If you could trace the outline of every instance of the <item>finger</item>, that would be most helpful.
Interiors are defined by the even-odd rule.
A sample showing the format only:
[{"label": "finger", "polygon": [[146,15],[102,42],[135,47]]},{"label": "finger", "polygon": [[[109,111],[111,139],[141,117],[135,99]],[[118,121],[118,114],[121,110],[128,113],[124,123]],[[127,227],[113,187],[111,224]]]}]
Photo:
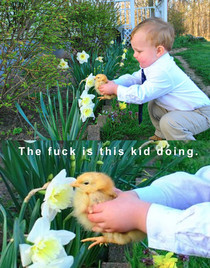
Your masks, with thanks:
[{"label": "finger", "polygon": [[118,195],[123,192],[119,189],[114,187],[114,192]]},{"label": "finger", "polygon": [[96,226],[95,225],[92,229],[93,232],[104,232],[103,228]]},{"label": "finger", "polygon": [[99,214],[97,213],[95,214],[88,214],[88,218],[90,221],[98,224],[103,222],[104,221],[100,213]]},{"label": "finger", "polygon": [[88,212],[91,213],[99,213],[103,211],[103,205],[101,202],[100,204],[96,204],[88,208]]},{"label": "finger", "polygon": [[108,229],[110,228],[103,230],[103,232],[110,233],[114,232],[114,230],[112,229]]}]

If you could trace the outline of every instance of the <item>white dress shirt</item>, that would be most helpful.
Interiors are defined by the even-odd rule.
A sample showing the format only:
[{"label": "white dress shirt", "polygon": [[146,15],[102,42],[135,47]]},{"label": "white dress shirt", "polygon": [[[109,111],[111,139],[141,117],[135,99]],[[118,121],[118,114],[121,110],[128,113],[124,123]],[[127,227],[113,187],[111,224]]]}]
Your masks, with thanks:
[{"label": "white dress shirt", "polygon": [[148,211],[147,220],[147,231],[149,247],[159,249],[171,251],[180,254],[201,256],[210,258],[210,165],[202,168],[194,175],[183,172],[177,172],[163,177],[153,182],[150,186],[134,190],[138,195],[140,199],[153,203]]},{"label": "white dress shirt", "polygon": [[199,89],[195,84],[176,64],[171,56],[167,53],[162,56],[150,66],[143,69],[147,79],[141,86],[141,71],[136,72],[131,75],[127,74],[123,75],[114,81],[118,85],[117,92],[117,97],[119,101],[123,101],[129,103],[142,104],[150,101],[154,99],[157,104],[158,105],[168,110],[168,111],[179,110],[191,111],[202,107],[208,105],[210,105],[210,101],[206,94]]}]

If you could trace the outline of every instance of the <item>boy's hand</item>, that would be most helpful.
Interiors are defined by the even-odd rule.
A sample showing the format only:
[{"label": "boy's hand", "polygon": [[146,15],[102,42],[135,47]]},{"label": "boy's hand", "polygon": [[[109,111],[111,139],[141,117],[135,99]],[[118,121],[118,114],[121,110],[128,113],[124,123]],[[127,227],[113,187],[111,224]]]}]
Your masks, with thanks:
[{"label": "boy's hand", "polygon": [[98,232],[96,231],[105,232],[126,232],[131,230],[138,229],[146,233],[146,217],[150,204],[143,201],[139,199],[136,193],[132,191],[127,192],[123,192],[119,193],[117,198],[106,202],[95,205],[90,209],[88,216],[89,220],[95,223],[93,231]]},{"label": "boy's hand", "polygon": [[100,91],[102,95],[110,95],[114,94],[117,95],[117,87],[119,86],[112,81],[108,81],[108,83],[104,84],[99,87],[99,91]]}]

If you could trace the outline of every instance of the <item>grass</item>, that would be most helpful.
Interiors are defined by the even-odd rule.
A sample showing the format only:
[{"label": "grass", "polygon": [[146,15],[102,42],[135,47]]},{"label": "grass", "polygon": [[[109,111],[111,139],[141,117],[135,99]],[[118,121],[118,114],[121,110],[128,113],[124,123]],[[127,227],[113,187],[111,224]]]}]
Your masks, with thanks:
[{"label": "grass", "polygon": [[194,69],[196,74],[202,78],[202,80],[205,85],[209,85],[210,83],[210,58],[209,54],[210,48],[210,42],[199,42],[201,43],[197,43],[190,46],[188,50],[183,51],[177,54],[178,55],[182,56],[188,63],[190,67],[190,68]]},{"label": "grass", "polygon": [[[143,109],[143,122],[139,126],[137,118],[133,117],[134,118],[129,117],[129,110],[134,114],[138,111],[138,105],[130,104],[132,105],[128,105],[127,111],[123,116],[118,113],[118,120],[116,117],[115,120],[108,118],[107,122],[104,126],[101,132],[101,139],[104,140],[128,139],[132,140],[147,139],[154,134],[154,128],[152,124],[148,113],[147,104],[144,104]],[[184,45],[190,49],[179,53],[176,55],[181,55],[189,64],[191,68],[195,69],[196,73],[200,76],[205,84],[208,84],[210,81],[210,71],[209,54],[210,42],[200,42],[196,41],[192,42],[180,39],[183,41],[175,42],[175,47],[179,47]],[[125,63],[125,67],[117,75],[117,77],[126,73],[132,73],[139,70],[139,64],[133,56],[133,50],[129,49]],[[208,141],[210,134],[210,129],[195,136],[196,140],[201,140]],[[184,69],[180,61],[175,58],[177,64],[184,72]],[[112,104],[113,108],[113,111],[116,110],[116,103],[114,100]]]}]

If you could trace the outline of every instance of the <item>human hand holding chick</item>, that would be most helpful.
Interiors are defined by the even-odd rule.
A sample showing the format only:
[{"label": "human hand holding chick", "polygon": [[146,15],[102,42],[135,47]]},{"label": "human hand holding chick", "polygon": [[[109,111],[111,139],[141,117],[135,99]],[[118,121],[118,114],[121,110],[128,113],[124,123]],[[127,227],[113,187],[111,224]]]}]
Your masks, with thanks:
[{"label": "human hand holding chick", "polygon": [[[93,206],[93,212],[97,208],[93,205],[105,202],[109,204],[107,201],[114,199],[113,202],[117,196],[114,188],[114,184],[110,177],[102,173],[96,172],[86,172],[78,177],[76,181],[70,185],[76,188],[75,194],[73,199],[74,215],[77,219],[83,226],[87,230],[91,230],[95,228],[99,231],[102,232],[102,236],[88,238],[81,241],[83,242],[94,241],[89,247],[90,248],[98,244],[114,243],[123,245],[132,241],[137,241],[141,240],[145,237],[145,233],[141,232],[142,231],[136,229],[131,231],[125,232],[115,232],[111,233],[106,231],[113,230],[112,226],[108,224],[108,228],[103,224],[96,224],[89,219],[90,215],[88,217],[88,208],[89,212]],[[127,217],[129,213],[132,217],[136,214],[135,213],[140,212],[141,206],[137,210],[135,206],[133,207],[126,206],[127,209],[121,210],[115,206],[115,210],[118,210],[118,214],[122,217],[125,213],[127,214],[126,219],[123,223],[126,225]],[[125,230],[129,230],[138,224],[133,224],[135,225],[125,227]],[[135,197],[135,202],[129,204],[131,205],[136,205],[137,199]],[[119,230],[123,230],[122,221]],[[100,217],[95,221],[100,223]],[[121,192],[118,196],[122,196]],[[118,204],[119,200],[116,199]],[[105,228],[106,232],[103,232],[104,230]],[[130,213],[131,210],[133,213]]]},{"label": "human hand holding chick", "polygon": [[100,100],[105,99],[111,99],[115,97],[116,97],[117,93],[117,86],[113,81],[109,81],[106,76],[107,75],[101,74],[97,74],[99,75],[96,75],[94,79],[95,79],[95,89],[98,94],[104,96],[98,97]]},{"label": "human hand holding chick", "polygon": [[113,200],[98,204],[92,206],[89,210],[88,219],[94,223],[95,225],[92,230],[96,232],[99,230],[103,230],[105,232],[120,232],[124,233],[133,230],[140,230],[146,233],[146,218],[147,214],[150,204],[139,199],[137,195],[134,191],[129,191],[125,192],[119,192],[117,198]]}]

